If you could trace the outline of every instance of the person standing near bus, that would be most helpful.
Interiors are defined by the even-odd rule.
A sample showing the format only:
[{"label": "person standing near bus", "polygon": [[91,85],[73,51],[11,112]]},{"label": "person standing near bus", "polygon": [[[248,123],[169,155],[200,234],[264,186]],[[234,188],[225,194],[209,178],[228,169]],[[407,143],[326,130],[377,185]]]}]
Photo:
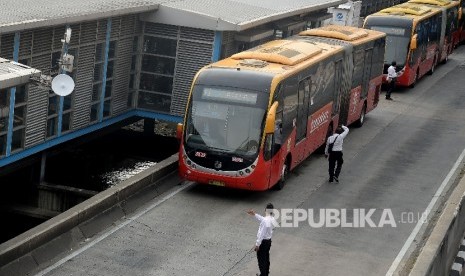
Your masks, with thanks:
[{"label": "person standing near bus", "polygon": [[388,89],[386,93],[386,97],[384,97],[388,100],[394,100],[391,98],[391,94],[395,87],[398,76],[399,77],[404,73],[405,67],[401,70],[398,73],[396,70],[396,61],[393,61],[388,69],[387,80],[389,84]]},{"label": "person standing near bus", "polygon": [[260,223],[259,228],[257,234],[257,239],[255,244],[253,248],[256,253],[257,251],[258,266],[261,273],[256,275],[265,276],[269,275],[270,262],[270,258],[269,254],[271,246],[271,240],[273,232],[273,226],[276,225],[276,221],[272,215],[272,211],[274,208],[273,204],[267,203],[265,210],[265,215],[264,217],[256,213],[252,210],[247,211],[248,214],[255,217]]},{"label": "person standing near bus", "polygon": [[[339,175],[341,171],[343,162],[343,142],[349,131],[348,127],[341,125],[336,129],[336,133],[328,137],[325,149],[325,155],[327,159],[328,157],[329,163],[329,182],[331,183],[334,181],[339,182]],[[330,153],[329,150],[330,144],[332,144],[332,149]]]}]

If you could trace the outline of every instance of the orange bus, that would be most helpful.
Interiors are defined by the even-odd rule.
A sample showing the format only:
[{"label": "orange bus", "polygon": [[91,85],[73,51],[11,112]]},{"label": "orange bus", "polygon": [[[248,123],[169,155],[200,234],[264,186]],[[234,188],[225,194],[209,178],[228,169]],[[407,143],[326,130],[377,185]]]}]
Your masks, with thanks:
[{"label": "orange bus", "polygon": [[460,12],[460,5],[459,1],[447,0],[410,0],[407,2],[411,3],[428,6],[433,8],[440,9],[442,14],[440,19],[441,21],[441,31],[439,47],[440,51],[440,56],[439,61],[444,63],[448,61],[448,57],[457,46],[460,41],[459,22]]},{"label": "orange bus", "polygon": [[430,7],[411,3],[404,3],[388,8],[384,9],[374,14],[367,16],[364,22],[364,28],[381,31],[387,33],[386,44],[386,52],[384,60],[384,72],[385,76],[392,61],[396,61],[398,71],[405,66],[405,73],[397,79],[397,84],[401,86],[407,86],[414,87],[418,80],[427,73],[433,73],[439,58],[441,34],[441,20],[442,14],[440,9]]},{"label": "orange bus", "polygon": [[[305,33],[285,39],[272,41],[204,67],[194,77],[183,124],[178,125],[178,136],[180,140],[179,163],[179,173],[181,177],[198,183],[261,191],[274,187],[282,188],[289,172],[325,143],[326,139],[340,123],[350,122],[350,112],[358,113],[356,122],[363,123],[365,112],[374,107],[374,97],[369,93],[375,93],[377,88],[368,87],[377,81],[381,85],[385,33],[351,27],[327,27],[325,34]],[[362,87],[356,86],[357,95],[352,91],[354,70],[354,63],[361,66],[358,77]],[[362,54],[354,55],[354,49],[363,49]],[[344,111],[346,119],[340,119]],[[353,59],[362,58],[362,62]]]}]

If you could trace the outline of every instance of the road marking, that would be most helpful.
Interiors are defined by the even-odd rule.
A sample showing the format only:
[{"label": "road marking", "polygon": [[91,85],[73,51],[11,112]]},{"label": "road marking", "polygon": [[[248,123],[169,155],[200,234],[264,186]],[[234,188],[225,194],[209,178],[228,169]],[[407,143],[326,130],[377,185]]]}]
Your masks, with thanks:
[{"label": "road marking", "polygon": [[101,234],[100,236],[86,244],[86,245],[78,249],[71,254],[62,259],[40,272],[35,275],[38,276],[42,276],[50,272],[63,264],[73,258],[90,248],[125,226],[134,221],[140,217],[166,201],[171,198],[175,195],[184,190],[192,186],[195,182],[185,182],[186,184],[165,196],[159,200],[150,205],[146,208],[136,213],[125,220],[125,221],[118,225]]},{"label": "road marking", "polygon": [[[386,275],[391,276],[397,269],[400,263],[413,242],[423,224],[426,220],[419,220],[416,225],[412,232],[404,244],[402,248],[396,257]],[[432,199],[423,214],[430,214],[432,209],[448,183],[458,168],[460,164],[463,160],[465,156],[465,149],[464,149],[447,175],[434,195]]]}]

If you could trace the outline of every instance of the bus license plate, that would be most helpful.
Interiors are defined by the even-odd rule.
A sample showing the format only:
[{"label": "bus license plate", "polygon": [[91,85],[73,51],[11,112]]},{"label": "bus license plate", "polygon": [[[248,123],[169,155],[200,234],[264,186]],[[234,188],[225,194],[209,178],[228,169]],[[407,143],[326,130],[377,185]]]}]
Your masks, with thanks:
[{"label": "bus license plate", "polygon": [[221,186],[225,186],[225,183],[221,181],[214,180],[210,180],[209,183],[210,185]]}]

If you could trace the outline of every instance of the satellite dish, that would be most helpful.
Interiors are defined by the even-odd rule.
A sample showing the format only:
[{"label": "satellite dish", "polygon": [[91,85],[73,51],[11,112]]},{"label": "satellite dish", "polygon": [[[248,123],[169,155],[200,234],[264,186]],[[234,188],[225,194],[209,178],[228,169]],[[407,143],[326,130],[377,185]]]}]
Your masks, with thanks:
[{"label": "satellite dish", "polygon": [[60,96],[66,96],[72,93],[75,87],[75,84],[73,79],[69,76],[65,74],[58,74],[52,81],[51,86],[54,93]]}]

